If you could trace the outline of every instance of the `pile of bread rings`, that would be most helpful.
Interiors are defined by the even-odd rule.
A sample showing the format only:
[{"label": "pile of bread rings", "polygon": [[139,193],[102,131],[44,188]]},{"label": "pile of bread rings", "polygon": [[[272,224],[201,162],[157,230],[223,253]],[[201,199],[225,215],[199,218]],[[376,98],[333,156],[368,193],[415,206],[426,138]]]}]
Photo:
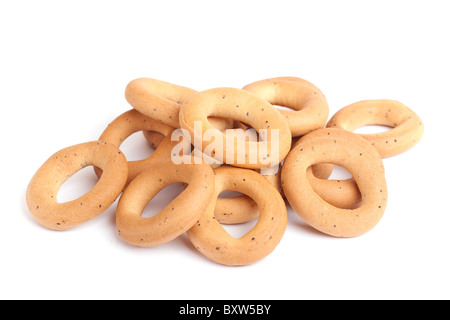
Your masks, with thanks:
[{"label": "pile of bread rings", "polygon": [[[69,230],[101,214],[121,195],[116,212],[117,229],[122,239],[132,245],[142,247],[151,247],[164,244],[187,232],[188,237],[196,249],[208,258],[218,263],[231,266],[252,264],[269,255],[281,241],[287,226],[287,201],[293,209],[307,224],[325,234],[336,237],[356,237],[368,232],[377,225],[384,213],[388,197],[384,168],[382,159],[403,153],[418,143],[424,132],[423,123],[413,111],[401,103],[390,100],[371,100],[358,102],[341,109],[328,122],[329,108],[323,92],[312,83],[296,77],[281,77],[255,82],[241,89],[229,88],[218,88],[200,92],[184,87],[153,79],[144,78],[133,80],[126,88],[126,98],[133,108],[115,119],[106,129],[98,140],[70,147],[55,153],[35,174],[27,188],[27,203],[30,211],[41,225],[52,230]],[[241,162],[233,161],[238,144],[228,146],[225,153],[212,153],[215,165],[208,164],[202,157],[190,163],[175,164],[171,158],[174,148],[179,142],[173,139],[174,132],[180,129],[194,135],[214,128],[225,141],[225,130],[241,128],[277,130],[277,152],[267,151],[267,157],[278,160],[281,170],[262,175],[260,170],[273,167],[274,163],[260,160],[251,161],[247,151]],[[78,171],[92,165],[99,179],[94,188],[82,197],[66,203],[58,203],[57,195],[62,184]],[[139,161],[128,161],[120,149],[121,144],[131,135],[141,131],[156,150],[149,158]],[[151,218],[141,217],[145,207],[165,187],[178,182],[184,183],[184,191],[159,213]],[[228,234],[220,224],[241,224],[258,218],[256,226],[239,240]],[[273,143],[274,137],[270,135],[244,140],[246,151]],[[393,129],[377,134],[354,134],[354,130],[367,125],[384,125]],[[335,165],[343,166],[354,178],[343,181],[329,179]],[[190,147],[201,154],[208,148],[208,141]],[[243,194],[234,198],[218,197],[224,191],[235,191]],[[201,122],[201,132],[196,132],[195,122]]]}]

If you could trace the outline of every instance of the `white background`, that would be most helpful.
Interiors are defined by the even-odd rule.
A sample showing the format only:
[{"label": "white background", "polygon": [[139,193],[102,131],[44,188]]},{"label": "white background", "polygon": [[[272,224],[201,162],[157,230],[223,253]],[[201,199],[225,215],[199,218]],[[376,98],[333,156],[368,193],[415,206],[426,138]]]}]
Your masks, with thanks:
[{"label": "white background", "polygon": [[[449,253],[450,231],[448,148],[450,50],[448,1],[168,1],[0,1],[0,47],[1,165],[0,298],[130,299],[387,299],[450,298],[450,257]],[[169,244],[150,249],[138,249],[125,244],[117,234],[114,222],[115,205],[97,218],[68,232],[54,232],[41,228],[28,212],[25,200],[26,187],[34,172],[55,152],[68,146],[97,139],[108,123],[130,107],[124,99],[124,90],[128,82],[138,77],[151,77],[202,90],[222,86],[241,87],[256,80],[285,75],[302,77],[314,83],[324,91],[330,104],[330,116],[342,107],[359,100],[380,98],[399,100],[417,112],[426,125],[425,137],[415,149],[385,161],[390,200],[384,218],[376,228],[364,236],[353,239],[337,239],[323,235],[304,225],[295,213],[289,210],[289,224],[284,238],[273,254],[252,266],[233,268],[217,265],[194,251],[185,235]],[[65,186],[60,197],[69,199],[88,190],[95,182],[92,172],[84,171]],[[149,150],[141,136],[134,136],[124,148],[128,157],[144,157]],[[168,200],[160,197],[160,208]]]}]

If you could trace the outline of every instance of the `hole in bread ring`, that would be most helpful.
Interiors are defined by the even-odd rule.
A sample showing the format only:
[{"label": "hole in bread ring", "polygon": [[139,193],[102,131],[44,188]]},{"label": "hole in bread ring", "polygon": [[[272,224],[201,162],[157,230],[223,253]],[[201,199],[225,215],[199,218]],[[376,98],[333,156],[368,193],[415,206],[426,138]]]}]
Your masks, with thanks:
[{"label": "hole in bread ring", "polygon": [[274,78],[255,82],[244,87],[243,89],[253,93],[266,100],[273,105],[279,105],[293,110],[280,109],[278,110],[285,118],[289,125],[293,137],[301,136],[319,128],[323,128],[326,124],[328,119],[329,111],[327,100],[321,91],[314,85],[302,79],[292,80],[293,78]]},{"label": "hole in bread ring", "polygon": [[[387,189],[383,166],[380,156],[375,157],[368,152],[370,145],[366,148],[361,147],[360,143],[353,140],[327,136],[322,138],[311,139],[298,143],[287,158],[283,167],[282,175],[283,187],[287,198],[292,207],[303,220],[311,226],[324,233],[337,237],[354,237],[362,235],[376,226],[383,216],[387,203]],[[347,169],[354,178],[362,196],[361,205],[356,209],[341,209],[326,202],[314,189],[310,181],[312,174],[308,174],[308,168],[319,163],[334,163]],[[299,188],[303,192],[298,192]]]},{"label": "hole in bread ring", "polygon": [[423,135],[424,131],[424,126],[422,121],[416,113],[400,102],[392,100],[366,100],[355,103],[343,108],[334,115],[327,125],[327,127],[344,129],[350,131],[354,131],[362,127],[369,125],[379,125],[392,127],[392,130],[374,134],[362,134],[360,135],[369,141],[378,152],[382,158],[386,158],[400,154],[412,148],[419,142]]},{"label": "hole in bread ring", "polygon": [[[27,203],[30,211],[41,225],[52,230],[67,230],[77,226],[97,216],[110,207],[123,190],[128,176],[128,165],[125,157],[115,145],[101,141],[77,145],[61,150],[48,159],[36,173],[29,184],[27,191]],[[63,183],[80,170],[89,166],[96,166],[102,169],[104,173],[92,190],[75,200],[63,203],[57,203],[57,194]]]},{"label": "hole in bread ring", "polygon": [[63,183],[59,190],[57,195],[57,199],[58,203],[70,202],[83,196],[93,188],[97,184],[99,180],[95,173],[92,169],[94,167],[90,166],[79,171],[72,175],[70,179]]},{"label": "hole in bread ring", "polygon": [[152,148],[157,149],[166,136],[163,134],[158,132],[152,131],[144,131],[142,132],[145,138],[151,146]]},{"label": "hole in bread ring", "polygon": [[[287,223],[287,216],[285,203],[275,188],[263,177],[254,171],[228,167],[222,167],[215,170],[215,195],[198,224],[188,231],[188,236],[195,248],[210,259],[218,263],[230,266],[248,265],[257,262],[271,253],[279,243],[285,232]],[[260,206],[260,215],[256,226],[240,239],[236,239],[226,232],[215,217],[214,212],[216,200],[219,194],[225,190],[236,191],[248,195]]]},{"label": "hole in bread ring", "polygon": [[[126,242],[139,247],[150,247],[164,244],[174,239],[188,230],[199,221],[206,208],[211,202],[214,192],[214,173],[210,166],[204,163],[187,165],[186,164],[176,165],[169,161],[164,161],[155,164],[132,181],[124,192],[117,207],[116,222],[120,235]],[[142,218],[142,213],[147,205],[161,190],[170,185],[179,182],[187,184],[186,189],[158,214],[150,218]]]},{"label": "hole in bread ring", "polygon": [[[193,138],[194,144],[203,147],[203,152],[210,147],[208,139],[202,139],[206,134],[218,138],[216,145],[219,150],[210,155],[217,160],[230,165],[251,169],[257,169],[271,167],[281,162],[289,152],[292,142],[292,138],[288,124],[278,111],[268,102],[247,91],[233,88],[217,88],[198,93],[192,96],[183,104],[180,114],[180,124],[182,128],[188,130]],[[243,141],[243,148],[239,148],[240,141],[234,137],[230,137],[217,130],[208,120],[209,116],[221,117],[247,123],[256,130],[265,130],[265,138],[260,141]]]},{"label": "hole in bread ring", "polygon": [[[159,80],[148,78],[140,78],[130,82],[127,86],[125,93],[126,100],[137,110],[143,114],[174,128],[180,128],[179,119],[179,115],[181,104],[198,91],[192,89]],[[226,119],[210,119],[216,126],[223,129],[232,126],[233,121]]]}]

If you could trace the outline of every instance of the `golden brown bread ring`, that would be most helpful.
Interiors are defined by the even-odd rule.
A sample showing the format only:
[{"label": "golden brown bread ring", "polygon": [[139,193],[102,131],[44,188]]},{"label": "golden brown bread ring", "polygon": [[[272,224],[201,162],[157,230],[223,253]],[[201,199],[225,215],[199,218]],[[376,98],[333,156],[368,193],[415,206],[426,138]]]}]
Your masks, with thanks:
[{"label": "golden brown bread ring", "polygon": [[[290,151],[292,140],[290,129],[286,121],[277,110],[268,102],[247,91],[233,88],[217,88],[198,93],[192,96],[183,104],[180,114],[180,124],[181,128],[188,130],[192,137],[203,137],[205,132],[214,132],[223,139],[218,142],[222,152],[215,152],[214,158],[224,163],[243,168],[256,169],[271,167],[281,162]],[[267,139],[258,142],[250,141],[244,141],[245,154],[241,163],[239,155],[243,150],[239,149],[238,139],[234,139],[234,149],[227,148],[227,139],[225,135],[214,127],[207,119],[211,116],[230,119],[247,123],[257,130],[267,130]],[[195,121],[200,121],[202,126],[202,132],[195,132]],[[204,152],[210,142],[202,139],[201,144]],[[276,129],[278,132],[279,141],[272,141]],[[272,153],[272,147],[275,143],[278,148],[277,152]],[[264,151],[263,158],[259,155]],[[254,154],[256,159],[251,159]]]},{"label": "golden brown bread ring", "polygon": [[424,126],[422,121],[415,112],[400,102],[392,100],[367,100],[355,103],[343,108],[335,114],[329,122],[327,127],[341,128],[350,131],[354,131],[367,125],[382,125],[392,127],[390,131],[374,134],[362,134],[360,135],[370,142],[378,152],[382,158],[386,158],[400,154],[412,148],[419,142],[423,135],[424,131]]},{"label": "golden brown bread ring", "polygon": [[[210,259],[218,263],[230,266],[248,265],[257,262],[271,253],[280,242],[286,229],[287,221],[286,207],[284,201],[272,184],[254,171],[228,167],[222,167],[215,170],[215,190],[213,199],[203,215],[195,226],[188,231],[189,238],[194,246],[203,254]],[[240,192],[249,196],[257,203],[261,210],[258,222],[252,230],[238,240],[228,234],[215,218],[214,210],[217,197],[224,190],[230,190]]]},{"label": "golden brown bread ring", "polygon": [[[317,178],[312,169],[319,167],[319,165],[316,165],[309,168],[307,173],[309,182],[316,193],[320,195],[327,202],[337,207],[344,209],[355,209],[360,205],[361,195],[357,185],[353,178],[345,180],[330,180]],[[326,128],[314,131],[302,137],[295,145],[319,138],[336,138],[347,139],[353,143],[358,145],[375,158],[379,158],[379,155],[375,149],[363,138],[351,132],[345,130],[333,128]],[[382,170],[384,171],[383,163],[381,161]]]},{"label": "golden brown bread ring", "polygon": [[[124,192],[117,207],[116,221],[120,236],[127,242],[137,247],[150,247],[159,245],[169,242],[187,231],[199,220],[209,204],[211,203],[214,192],[214,173],[210,166],[205,163],[199,164],[186,164],[176,165],[170,161],[163,161],[153,165],[131,182]],[[143,211],[147,205],[161,190],[170,185],[179,181],[188,185],[184,191],[158,214],[150,219],[141,217]]]},{"label": "golden brown bread ring", "polygon": [[328,119],[329,109],[327,101],[322,92],[314,85],[302,79],[293,80],[290,78],[282,78],[277,78],[258,81],[244,87],[243,89],[253,93],[272,104],[287,107],[294,110],[285,110],[281,109],[277,110],[287,119],[293,137],[301,136],[319,128],[323,128],[326,124]]},{"label": "golden brown bread ring", "polygon": [[[129,161],[128,180],[127,185],[136,177],[154,163],[171,156],[170,155],[170,146],[174,147],[175,143],[171,143],[170,138],[174,128],[170,127],[142,114],[136,110],[132,109],[117,117],[105,130],[101,135],[100,140],[113,144],[120,148],[121,144],[130,136],[135,133],[141,131],[155,131],[161,133],[165,136],[169,137],[165,143],[168,145],[163,148],[157,148],[153,154],[146,159],[137,161]],[[101,177],[101,170],[95,168],[97,176]]]},{"label": "golden brown bread ring", "polygon": [[[126,100],[137,110],[143,114],[174,128],[179,128],[179,115],[181,104],[197,91],[189,88],[150,78],[140,78],[132,81],[128,84],[125,93]],[[209,120],[217,127],[224,129],[232,126],[232,121],[227,119],[220,119],[214,118]]]},{"label": "golden brown bread ring", "polygon": [[[97,216],[109,208],[123,190],[128,176],[128,165],[125,157],[116,146],[102,141],[96,141],[73,146],[59,151],[46,161],[36,173],[29,184],[27,191],[27,205],[32,214],[42,226],[54,230],[67,230],[77,226]],[[66,203],[58,203],[57,195],[61,185],[74,174],[87,166],[96,166],[102,169],[104,173],[94,188],[82,197]]]},{"label": "golden brown bread ring", "polygon": [[[345,139],[338,137],[325,137],[305,141],[297,144],[285,161],[282,172],[283,189],[290,204],[300,217],[311,226],[324,233],[337,237],[356,237],[369,231],[382,219],[387,203],[387,187],[382,162],[379,156],[375,157],[355,140]],[[344,209],[338,208],[328,203],[317,194],[312,187],[307,172],[309,167],[318,163],[335,163],[347,169],[353,176],[362,195],[361,206],[356,209]]]}]

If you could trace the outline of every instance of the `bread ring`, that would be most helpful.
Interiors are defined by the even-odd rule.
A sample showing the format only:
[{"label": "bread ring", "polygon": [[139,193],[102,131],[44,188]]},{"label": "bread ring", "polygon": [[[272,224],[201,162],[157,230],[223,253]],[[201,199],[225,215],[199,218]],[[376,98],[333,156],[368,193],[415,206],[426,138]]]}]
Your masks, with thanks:
[{"label": "bread ring", "polygon": [[[105,141],[113,144],[118,147],[130,136],[135,133],[141,131],[155,131],[163,134],[169,138],[166,144],[170,146],[175,146],[170,141],[171,134],[174,130],[169,126],[165,125],[132,109],[115,119],[102,134],[99,140]],[[170,152],[169,147],[167,147],[161,149],[157,148],[152,155],[146,159],[138,161],[129,161],[128,180],[127,185],[137,176],[144,171],[154,163],[159,161],[162,159],[170,159]],[[99,177],[101,176],[101,169],[95,168],[96,172]]]},{"label": "bread ring", "polygon": [[[119,233],[126,242],[139,247],[150,247],[159,245],[169,242],[187,231],[199,220],[212,199],[214,192],[214,173],[210,166],[204,163],[187,165],[186,164],[176,165],[170,161],[163,161],[154,165],[134,179],[124,192],[117,207],[116,222]],[[146,206],[161,190],[170,185],[178,182],[182,182],[188,184],[187,188],[165,208],[158,214],[151,218],[142,218],[141,215]]]},{"label": "bread ring", "polygon": [[[316,165],[309,168],[307,172],[308,179],[314,191],[330,204],[339,208],[346,209],[356,209],[360,204],[361,198],[361,194],[357,185],[354,179],[340,180],[329,180],[317,178],[312,169],[320,165]],[[348,140],[364,149],[369,154],[373,157],[379,158],[379,155],[375,149],[363,138],[355,134],[345,130],[333,128],[326,128],[324,129],[316,130],[302,137],[296,144],[303,143],[319,138],[327,138],[331,139],[338,138]],[[384,167],[382,162],[380,162],[383,171],[384,173]]]},{"label": "bread ring", "polygon": [[[140,78],[130,82],[127,87],[125,93],[126,100],[137,110],[143,114],[148,116],[174,128],[179,128],[179,115],[181,104],[192,95],[198,91],[185,87],[154,79],[148,78]],[[213,119],[209,120],[218,128],[222,130],[232,126],[232,121],[225,119]]]},{"label": "bread ring", "polygon": [[[213,153],[214,158],[224,163],[243,168],[256,169],[271,167],[281,162],[286,156],[290,150],[292,139],[289,127],[286,121],[277,110],[269,103],[246,91],[232,88],[218,88],[205,91],[194,95],[182,105],[180,116],[180,126],[184,129],[188,130],[195,140],[199,137],[203,138],[205,132],[215,132],[217,136],[223,138],[217,142],[221,152]],[[208,120],[208,116],[213,116],[235,120],[247,123],[257,130],[267,130],[267,139],[258,142],[244,141],[244,149],[239,149],[238,139],[232,140],[230,144],[234,144],[234,148],[227,149],[227,137],[212,126]],[[204,152],[210,143],[203,139],[199,142],[193,142],[201,144]],[[201,132],[195,132],[195,121],[201,121]],[[278,141],[272,141],[276,135],[278,133]],[[273,146],[278,152],[272,151]]]},{"label": "bread ring", "polygon": [[[330,138],[320,138],[308,140],[297,144],[285,161],[282,172],[283,187],[287,198],[292,207],[305,222],[321,232],[337,237],[354,237],[359,236],[369,231],[379,222],[383,215],[387,204],[387,187],[381,158],[373,156],[355,140],[344,139],[337,137]],[[347,169],[353,176],[362,194],[361,206],[354,210],[337,208],[324,200],[315,192],[309,181],[307,173],[308,168],[317,163],[335,163]]]},{"label": "bread ring", "polygon": [[340,128],[350,131],[354,131],[366,125],[382,125],[394,128],[385,132],[374,134],[362,134],[361,136],[368,140],[379,153],[382,158],[394,156],[407,151],[418,143],[422,137],[424,132],[424,126],[420,118],[410,109],[401,103],[393,100],[367,100],[352,104],[342,109],[335,114],[326,126]]},{"label": "bread ring", "polygon": [[[188,231],[189,238],[194,246],[203,254],[210,259],[218,263],[230,266],[246,265],[254,263],[264,258],[274,250],[281,240],[286,229],[287,219],[286,206],[281,196],[268,181],[254,171],[227,167],[222,167],[215,170],[215,192],[213,199],[203,215],[195,226]],[[241,192],[251,197],[261,209],[257,225],[248,233],[239,239],[234,238],[226,232],[214,216],[214,210],[217,197],[223,190],[231,190]]]},{"label": "bread ring", "polygon": [[[128,166],[125,156],[114,145],[101,141],[77,145],[61,150],[48,159],[36,173],[29,184],[26,197],[29,210],[41,225],[52,230],[67,230],[77,226],[97,216],[110,207],[123,190],[128,176]],[[104,173],[94,188],[83,196],[70,202],[62,203],[57,203],[57,194],[62,185],[66,181],[74,174],[87,166],[96,166],[102,169]]]},{"label": "bread ring", "polygon": [[328,119],[329,109],[327,101],[322,92],[315,86],[307,82],[303,83],[300,78],[296,81],[286,80],[290,78],[279,78],[275,79],[271,79],[255,82],[244,87],[243,89],[255,94],[274,105],[279,105],[293,109],[294,111],[279,109],[278,111],[284,116],[288,123],[293,137],[301,136],[316,129],[323,128],[326,124]]}]

